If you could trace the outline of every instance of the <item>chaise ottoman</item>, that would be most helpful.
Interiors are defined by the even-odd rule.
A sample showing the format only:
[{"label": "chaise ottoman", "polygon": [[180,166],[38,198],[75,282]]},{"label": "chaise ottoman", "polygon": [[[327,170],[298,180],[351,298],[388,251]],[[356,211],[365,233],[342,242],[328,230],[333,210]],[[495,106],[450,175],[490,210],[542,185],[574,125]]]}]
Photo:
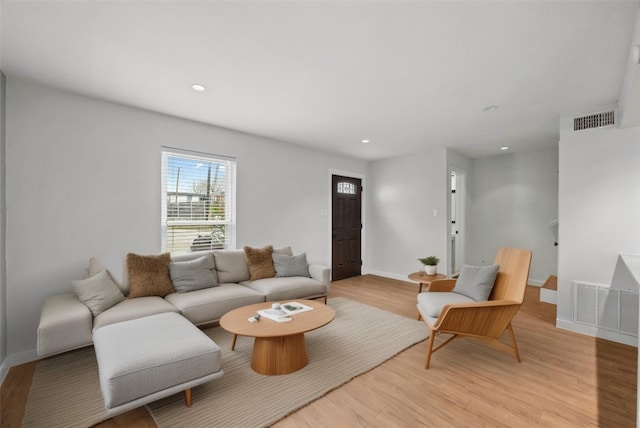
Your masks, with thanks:
[{"label": "chaise ottoman", "polygon": [[100,327],[92,334],[98,364],[100,384],[108,416],[111,417],[173,394],[184,391],[186,406],[191,407],[191,388],[222,376],[220,348],[207,336],[185,318],[176,313],[164,313]]}]

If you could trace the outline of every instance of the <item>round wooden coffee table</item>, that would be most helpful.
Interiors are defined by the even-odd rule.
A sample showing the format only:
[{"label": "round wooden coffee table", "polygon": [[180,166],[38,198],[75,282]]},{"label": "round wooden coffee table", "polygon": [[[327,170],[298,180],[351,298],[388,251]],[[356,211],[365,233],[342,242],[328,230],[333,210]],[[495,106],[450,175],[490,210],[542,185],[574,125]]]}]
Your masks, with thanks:
[{"label": "round wooden coffee table", "polygon": [[251,367],[255,372],[267,375],[277,375],[291,373],[304,367],[308,362],[304,332],[312,331],[325,325],[334,319],[335,311],[323,303],[316,301],[297,299],[296,302],[313,307],[313,310],[292,315],[292,321],[280,323],[262,316],[258,322],[249,322],[248,318],[256,315],[258,310],[271,308],[272,302],[259,303],[238,308],[227,313],[220,319],[220,326],[235,335],[233,340],[232,351],[235,347],[236,335],[254,337],[254,342]]},{"label": "round wooden coffee table", "polygon": [[446,275],[438,273],[434,275],[428,275],[423,271],[418,271],[420,272],[415,272],[408,275],[408,278],[413,281],[418,282],[418,294],[422,292],[422,286],[425,285],[427,286],[427,290],[433,280],[441,279],[445,279]]}]

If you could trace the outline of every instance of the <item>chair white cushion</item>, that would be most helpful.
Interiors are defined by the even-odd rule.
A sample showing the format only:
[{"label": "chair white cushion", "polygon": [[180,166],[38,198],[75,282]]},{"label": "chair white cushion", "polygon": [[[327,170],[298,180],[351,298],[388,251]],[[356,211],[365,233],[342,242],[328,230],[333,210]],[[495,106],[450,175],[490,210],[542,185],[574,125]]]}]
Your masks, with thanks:
[{"label": "chair white cushion", "polygon": [[437,318],[445,306],[449,304],[464,303],[475,302],[472,298],[457,293],[449,292],[424,292],[418,294],[417,301],[418,310],[419,310],[423,317]]}]

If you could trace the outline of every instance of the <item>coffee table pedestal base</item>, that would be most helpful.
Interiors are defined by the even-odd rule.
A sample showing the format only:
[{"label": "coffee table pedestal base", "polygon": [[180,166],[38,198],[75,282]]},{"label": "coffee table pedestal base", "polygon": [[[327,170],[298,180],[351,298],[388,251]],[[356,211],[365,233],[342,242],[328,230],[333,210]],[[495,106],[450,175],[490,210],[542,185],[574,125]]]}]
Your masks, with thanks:
[{"label": "coffee table pedestal base", "polygon": [[256,337],[254,343],[252,361],[251,367],[255,372],[266,375],[280,375],[294,372],[306,366],[308,362],[308,357],[307,353],[304,333],[278,337]]}]

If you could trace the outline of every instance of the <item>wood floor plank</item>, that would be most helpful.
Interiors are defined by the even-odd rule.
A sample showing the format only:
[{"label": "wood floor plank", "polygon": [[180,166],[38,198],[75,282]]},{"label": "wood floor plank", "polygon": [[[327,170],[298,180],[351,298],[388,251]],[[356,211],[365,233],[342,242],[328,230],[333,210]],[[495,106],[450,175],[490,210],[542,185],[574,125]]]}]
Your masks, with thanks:
[{"label": "wood floor plank", "polygon": [[36,366],[36,361],[12,367],[9,370],[4,381],[0,387],[0,428],[20,427],[22,421],[28,396]]},{"label": "wood floor plank", "polygon": [[[636,348],[555,328],[556,306],[539,302],[539,288],[529,286],[525,302],[514,319],[513,325],[522,360],[519,364],[513,356],[483,342],[469,339],[456,340],[433,355],[431,369],[424,370],[426,342],[416,344],[380,366],[358,377],[275,424],[275,428],[340,426],[361,427],[420,427],[427,426],[450,427],[470,426],[479,427],[635,427],[636,412],[637,358]],[[370,275],[332,282],[331,297],[344,297],[412,318],[416,317],[416,284]],[[11,369],[2,387],[2,427],[19,427],[35,364],[31,363]],[[143,407],[97,425],[101,427],[156,427],[154,421]]]}]

